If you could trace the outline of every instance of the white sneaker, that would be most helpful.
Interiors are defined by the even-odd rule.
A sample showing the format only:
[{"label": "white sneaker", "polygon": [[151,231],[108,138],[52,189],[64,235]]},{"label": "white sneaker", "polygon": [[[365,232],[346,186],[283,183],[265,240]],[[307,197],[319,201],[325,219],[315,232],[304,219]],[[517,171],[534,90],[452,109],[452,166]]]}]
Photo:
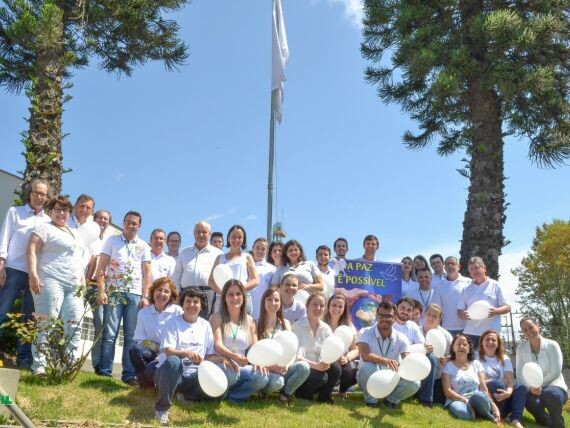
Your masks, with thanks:
[{"label": "white sneaker", "polygon": [[521,421],[515,420],[511,420],[513,421],[510,421],[509,425],[516,428],[523,428],[523,425],[519,422]]},{"label": "white sneaker", "polygon": [[169,423],[169,414],[168,410],[161,411],[157,410],[155,410],[155,416],[161,425],[168,425]]}]

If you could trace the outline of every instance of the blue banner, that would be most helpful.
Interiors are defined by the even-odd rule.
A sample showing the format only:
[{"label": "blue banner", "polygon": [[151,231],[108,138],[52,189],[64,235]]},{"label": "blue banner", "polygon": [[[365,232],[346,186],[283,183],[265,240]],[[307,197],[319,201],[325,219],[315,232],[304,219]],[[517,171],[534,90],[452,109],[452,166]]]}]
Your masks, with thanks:
[{"label": "blue banner", "polygon": [[401,282],[402,272],[400,263],[376,262],[370,262],[363,260],[346,260],[340,267],[339,273],[335,278],[335,292],[345,296],[353,323],[357,330],[374,324],[375,320],[376,308],[381,301],[388,301],[395,304],[401,296]]}]

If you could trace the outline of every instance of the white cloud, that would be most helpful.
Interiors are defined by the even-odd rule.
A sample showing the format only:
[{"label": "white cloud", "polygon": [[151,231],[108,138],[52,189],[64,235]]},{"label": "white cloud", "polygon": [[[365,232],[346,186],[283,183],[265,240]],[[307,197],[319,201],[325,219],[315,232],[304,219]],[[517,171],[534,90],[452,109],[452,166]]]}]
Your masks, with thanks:
[{"label": "white cloud", "polygon": [[358,28],[362,28],[363,11],[363,7],[362,0],[327,0],[328,3],[332,5],[335,4],[341,4],[344,8],[344,15],[347,20]]},{"label": "white cloud", "polygon": [[204,220],[208,222],[211,222],[218,219],[222,218],[224,215],[225,214],[218,213],[214,213],[205,217]]},{"label": "white cloud", "polygon": [[243,222],[254,221],[258,219],[258,216],[254,214],[252,214],[245,216],[241,221]]}]

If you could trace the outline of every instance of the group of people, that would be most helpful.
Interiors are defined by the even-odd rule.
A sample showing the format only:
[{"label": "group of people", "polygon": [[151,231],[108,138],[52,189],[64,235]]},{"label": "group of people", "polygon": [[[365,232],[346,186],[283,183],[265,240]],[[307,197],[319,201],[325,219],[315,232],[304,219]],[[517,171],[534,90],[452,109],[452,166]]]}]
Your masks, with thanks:
[{"label": "group of people", "polygon": [[[518,347],[514,368],[501,342],[501,316],[512,310],[499,283],[487,276],[485,262],[479,257],[471,257],[468,268],[471,278],[462,277],[457,258],[435,254],[428,260],[421,256],[402,258],[402,296],[396,303],[379,298],[374,323],[357,331],[351,321],[349,310],[358,298],[358,290],[335,289],[335,275],[342,270],[349,250],[347,239],[339,238],[333,243],[335,258],[326,244],[316,249],[316,263],[307,259],[300,241],[269,242],[264,238],[256,239],[249,253],[245,228],[234,224],[225,235],[211,231],[210,225],[202,220],[194,226],[194,244],[181,250],[182,234],[154,228],[148,244],[137,235],[143,219],[138,211],[125,213],[122,230],[111,227],[112,216],[108,210],[94,211],[95,199],[81,194],[74,205],[63,196],[51,197],[48,183],[36,179],[27,186],[27,205],[10,208],[0,231],[0,326],[18,296],[22,295],[22,311],[30,318],[34,312],[41,324],[49,316],[60,317],[65,324],[70,353],[81,353],[79,321],[86,303],[92,307],[96,341],[92,350],[92,365],[97,374],[111,377],[116,343],[122,323],[124,339],[121,380],[130,385],[158,389],[154,412],[162,424],[168,423],[168,412],[175,398],[182,402],[214,399],[203,390],[198,379],[198,367],[204,360],[220,366],[227,380],[227,390],[215,400],[225,399],[240,404],[256,394],[263,398],[275,392],[280,402],[289,407],[293,397],[333,404],[333,390],[338,386],[338,397],[343,397],[358,384],[367,406],[393,408],[413,395],[426,407],[441,403],[456,417],[466,419],[482,418],[497,421],[508,417],[510,425],[520,427],[525,406],[540,425],[562,427],[567,388],[562,373],[562,354],[556,342],[540,336],[540,326],[531,318],[522,318],[520,325],[526,340]],[[399,364],[416,344],[423,348],[430,362],[431,372],[420,382],[401,378],[391,393],[380,402],[367,389],[369,378],[379,370],[398,370]],[[286,364],[261,367],[249,364],[246,352],[259,340],[269,338],[288,329],[296,335],[299,345],[296,357]],[[322,343],[341,326],[349,326],[354,338],[339,360],[326,364],[321,358]],[[18,347],[18,364],[23,368],[29,364],[35,376],[45,375],[46,362],[40,346]],[[540,387],[529,386],[520,374],[525,363],[533,361],[541,367],[545,379]],[[446,339],[445,354],[438,358],[425,339],[431,329],[437,329]],[[357,259],[373,263],[379,244],[378,237],[369,234],[363,241],[364,254]],[[480,299],[489,303],[488,317],[481,320],[470,319],[468,307]],[[216,281],[216,267],[225,264],[233,276],[222,284]],[[97,237],[87,239],[96,223]],[[300,292],[306,293],[306,303],[297,298]],[[79,298],[78,287],[85,287],[86,293]]]}]

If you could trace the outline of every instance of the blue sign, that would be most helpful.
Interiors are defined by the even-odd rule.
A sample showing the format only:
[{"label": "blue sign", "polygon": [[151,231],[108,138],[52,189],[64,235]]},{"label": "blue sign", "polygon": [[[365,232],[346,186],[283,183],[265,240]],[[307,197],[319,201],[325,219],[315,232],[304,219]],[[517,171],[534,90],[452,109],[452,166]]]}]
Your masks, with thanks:
[{"label": "blue sign", "polygon": [[376,308],[381,301],[388,301],[395,304],[401,296],[401,282],[402,272],[400,263],[376,262],[370,262],[360,259],[358,260],[346,260],[340,267],[339,273],[335,278],[335,292],[345,296],[353,323],[357,330],[374,324],[375,320]]}]

